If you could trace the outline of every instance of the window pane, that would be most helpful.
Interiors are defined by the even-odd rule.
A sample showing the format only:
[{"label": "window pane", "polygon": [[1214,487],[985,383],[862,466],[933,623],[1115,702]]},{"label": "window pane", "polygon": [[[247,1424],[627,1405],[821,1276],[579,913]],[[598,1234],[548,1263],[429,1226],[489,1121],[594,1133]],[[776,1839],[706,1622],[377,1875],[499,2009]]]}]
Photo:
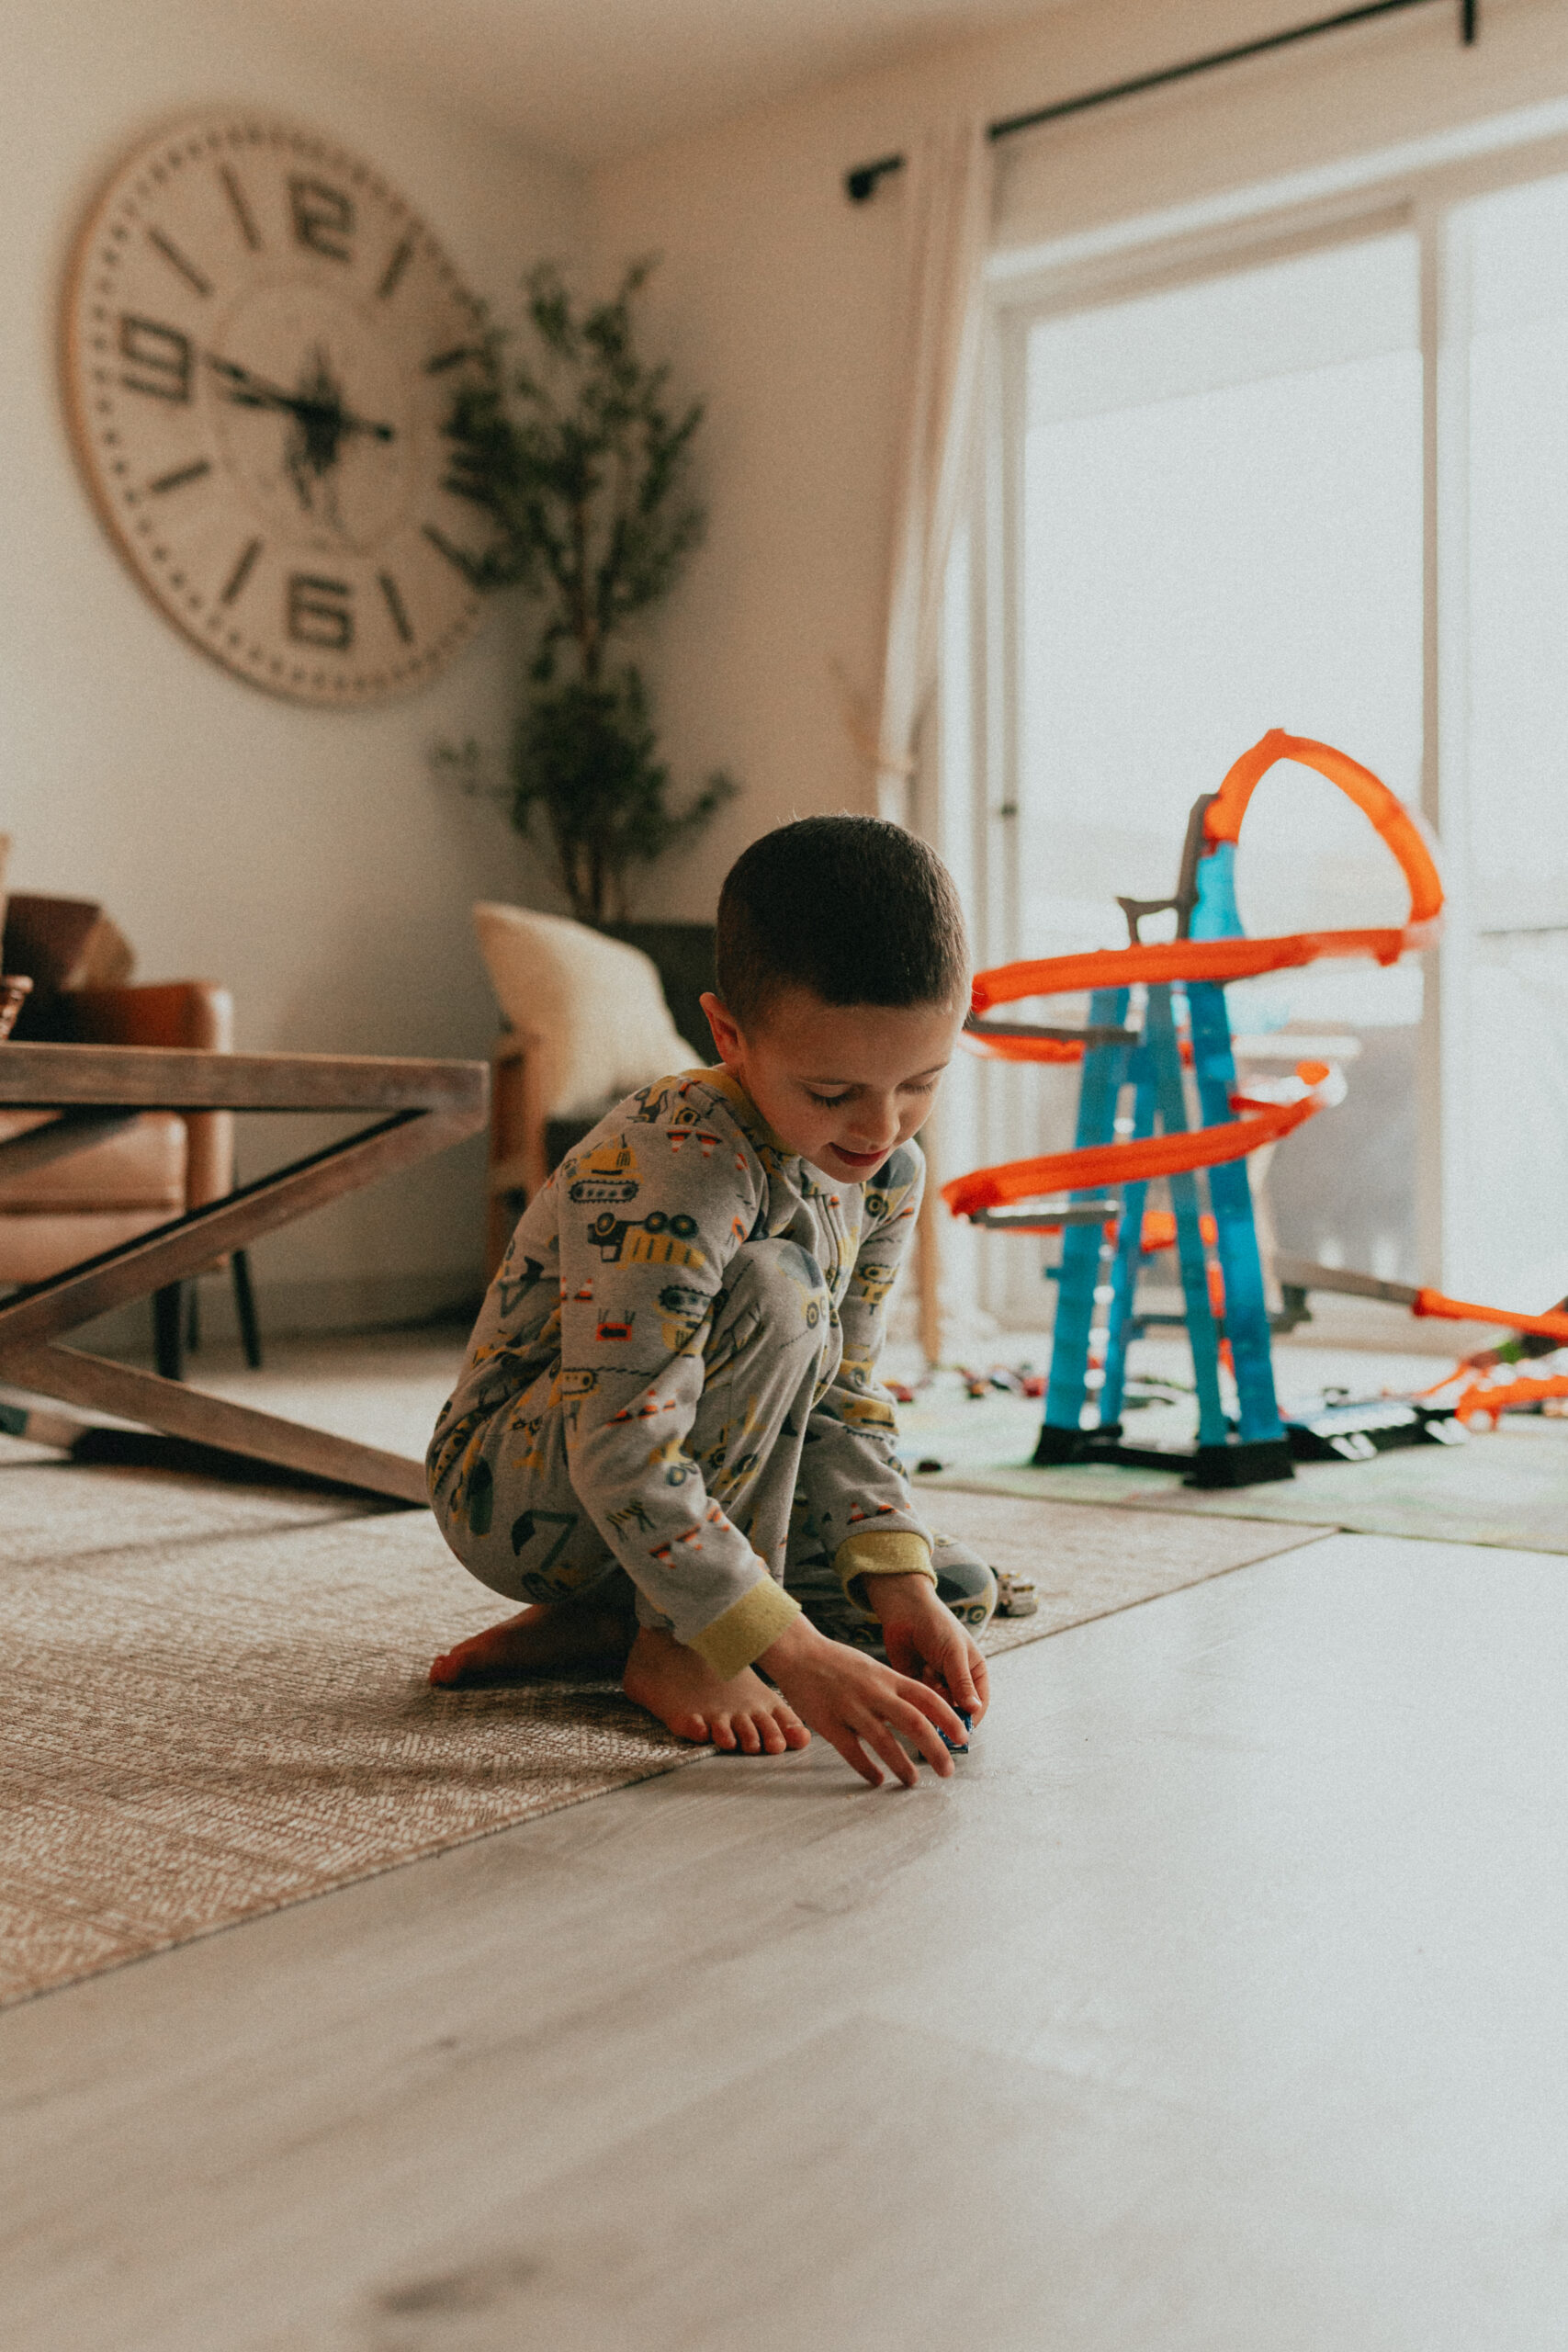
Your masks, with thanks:
[{"label": "window pane", "polygon": [[[1422,710],[1422,399],[1416,240],[1400,232],[1036,324],[1029,336],[1023,483],[1020,667],[1020,950],[1035,955],[1126,940],[1115,896],[1159,897],[1173,888],[1189,807],[1271,725],[1341,745],[1411,801],[1419,792]],[[1366,1184],[1368,1158],[1385,1159],[1388,1132],[1412,1129],[1420,965],[1389,970],[1328,965],[1231,991],[1237,1029],[1383,1030],[1376,1089],[1359,1090],[1279,1152],[1271,1179],[1284,1246],[1393,1274],[1412,1267],[1414,1189]],[[1251,933],[1402,921],[1408,901],[1398,869],[1359,814],[1324,781],[1295,766],[1277,769],[1255,797],[1238,861],[1238,899]]]},{"label": "window pane", "polygon": [[1469,316],[1466,502],[1469,548],[1467,738],[1455,763],[1459,823],[1445,819],[1445,832],[1466,849],[1472,938],[1455,955],[1457,999],[1444,1060],[1449,1102],[1446,1278],[1455,1292],[1506,1306],[1541,1306],[1568,1291],[1568,1236],[1562,1182],[1568,1118],[1568,182],[1557,179],[1502,193],[1458,209],[1450,229],[1451,287]]}]

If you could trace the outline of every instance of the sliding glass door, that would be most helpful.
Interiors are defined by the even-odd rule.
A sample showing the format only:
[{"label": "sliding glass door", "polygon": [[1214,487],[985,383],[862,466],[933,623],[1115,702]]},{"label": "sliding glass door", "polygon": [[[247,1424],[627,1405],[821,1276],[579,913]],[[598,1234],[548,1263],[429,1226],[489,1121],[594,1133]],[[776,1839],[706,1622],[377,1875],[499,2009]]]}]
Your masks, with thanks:
[{"label": "sliding glass door", "polygon": [[[1559,1204],[1568,1145],[1568,176],[1525,177],[1513,159],[1514,186],[1483,187],[1477,172],[1391,193],[1359,219],[1270,225],[1270,241],[1117,266],[1118,277],[1010,290],[998,317],[998,428],[973,570],[988,663],[976,825],[987,959],[1124,943],[1118,897],[1159,898],[1174,887],[1188,808],[1270,726],[1339,744],[1438,822],[1450,904],[1441,952],[1389,968],[1329,963],[1231,990],[1232,1023],[1254,1065],[1283,1064],[1320,1046],[1345,1061],[1349,1094],[1278,1152],[1268,1183],[1280,1245],[1295,1254],[1527,1307],[1568,1291],[1568,1227]],[[1351,807],[1307,770],[1282,766],[1256,796],[1237,865],[1241,917],[1251,934],[1397,922],[1406,900],[1393,862]],[[996,1158],[1062,1142],[1075,1095],[1072,1077],[997,1070],[981,1082],[980,1139]],[[1039,1320],[1038,1297],[993,1248],[983,1302],[1010,1322]]]},{"label": "sliding glass door", "polygon": [[[1423,394],[1417,239],[1405,231],[1342,243],[1032,323],[1025,343],[1020,580],[1018,820],[1021,932],[1037,954],[1126,942],[1117,895],[1155,899],[1173,889],[1189,808],[1270,726],[1345,747],[1409,800],[1420,795],[1423,687]],[[1279,1156],[1269,1179],[1282,1245],[1303,1254],[1410,1279],[1416,1253],[1411,1185],[1423,974],[1416,963],[1394,969],[1323,966],[1232,990],[1232,1023],[1261,1056],[1305,1052],[1280,1035],[1333,1035],[1359,1064],[1350,1102]],[[1254,799],[1238,861],[1238,902],[1252,934],[1399,921],[1405,906],[1399,872],[1364,820],[1323,779],[1294,764],[1276,770]]]},{"label": "sliding glass door", "polygon": [[1458,890],[1445,982],[1446,1279],[1459,1295],[1523,1306],[1547,1303],[1568,1291],[1568,178],[1556,177],[1455,207],[1446,225],[1449,300],[1440,398],[1447,405],[1445,514],[1452,514],[1452,560],[1445,571],[1445,840]]}]

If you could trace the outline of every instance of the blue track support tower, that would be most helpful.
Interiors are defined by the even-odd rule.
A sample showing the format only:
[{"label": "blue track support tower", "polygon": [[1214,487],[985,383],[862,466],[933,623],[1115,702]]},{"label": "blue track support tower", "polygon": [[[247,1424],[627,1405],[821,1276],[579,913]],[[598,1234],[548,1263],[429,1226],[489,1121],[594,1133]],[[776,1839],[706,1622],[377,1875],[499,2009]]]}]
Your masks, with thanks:
[{"label": "blue track support tower", "polygon": [[[1170,1466],[1186,1459],[1195,1486],[1237,1486],[1294,1476],[1273,1386],[1269,1321],[1246,1161],[1239,1159],[1166,1178],[1174,1216],[1185,1326],[1191,1351],[1198,1410],[1197,1447],[1190,1458],[1126,1444],[1122,1429],[1129,1341],[1141,1327],[1135,1307],[1147,1183],[1134,1181],[1121,1188],[1117,1230],[1110,1245],[1102,1221],[1070,1224],[1065,1229],[1049,1380],[1035,1464],[1091,1460]],[[1128,1036],[1129,989],[1099,989],[1091,996],[1075,1140],[1079,1149],[1111,1144],[1129,1088],[1133,1102],[1122,1130],[1137,1139],[1191,1127],[1184,1047],[1190,1050],[1200,1125],[1220,1126],[1234,1119],[1235,1066],[1224,988],[1211,982],[1156,983],[1145,989],[1141,1030]],[[1156,903],[1122,900],[1135,944],[1144,915],[1174,908],[1182,936],[1241,936],[1234,889],[1234,851],[1228,843],[1199,859],[1205,798],[1193,811],[1176,898]],[[1103,1358],[1096,1415],[1089,1412],[1096,1329],[1103,1332]],[[1221,1363],[1227,1343],[1236,1393],[1235,1419],[1226,1412]],[[1210,1216],[1219,1282],[1213,1284],[1204,1228]],[[1096,1200],[1098,1193],[1074,1193],[1074,1206]],[[1096,1041],[1107,1030],[1123,1032],[1117,1042]],[[1223,1315],[1216,1315],[1215,1289],[1223,1289]]]},{"label": "blue track support tower", "polygon": [[[1133,1333],[1132,1315],[1141,1261],[1141,1239],[1148,1183],[1138,1180],[1122,1187],[1122,1215],[1111,1278],[1111,1300],[1108,1324],[1105,1376],[1100,1394],[1100,1430],[1120,1429],[1126,1379],[1128,1342]],[[1157,1105],[1157,1091],[1152,1054],[1141,1044],[1129,1056],[1129,1074],[1134,1089],[1132,1139],[1144,1140],[1154,1134]]]},{"label": "blue track support tower", "polygon": [[[1220,1385],[1220,1335],[1212,1312],[1198,1175],[1187,1172],[1167,1179],[1176,1222],[1178,1260],[1199,1406],[1199,1448],[1224,1448],[1229,1433]],[[1147,990],[1145,1029],[1156,1072],[1160,1125],[1167,1135],[1186,1132],[1189,1126],[1183,1074],[1170,987],[1157,984]]]},{"label": "blue track support tower", "polygon": [[[1216,1248],[1224,1282],[1225,1332],[1230,1340],[1238,1400],[1239,1437],[1243,1444],[1285,1442],[1274,1388],[1268,1315],[1247,1160],[1241,1159],[1212,1166],[1206,1172],[1216,1232]],[[1205,1125],[1218,1125],[1235,1115],[1230,1107],[1236,1079],[1223,988],[1212,983],[1189,983],[1186,988],[1198,1093]]]},{"label": "blue track support tower", "polygon": [[[1066,1229],[1058,1282],[1055,1329],[1043,1420],[1035,1461],[1068,1458],[1079,1449],[1082,1411],[1086,1403],[1090,1340],[1103,1246],[1103,1227],[1094,1223],[1071,1225]],[[1076,1135],[1078,1148],[1111,1143],[1119,1101],[1127,1073],[1128,1046],[1118,1042],[1088,1046],[1084,1055]],[[1128,989],[1096,990],[1090,998],[1090,1027],[1123,1027],[1130,995]],[[1076,1204],[1094,1197],[1080,1192],[1070,1196]]]},{"label": "blue track support tower", "polygon": [[[1191,808],[1175,893],[1159,900],[1120,899],[1131,936],[1126,948],[1093,947],[1013,961],[976,974],[966,1032],[974,1050],[1010,1063],[1082,1062],[1076,1144],[953,1177],[941,1189],[950,1211],[994,1231],[1063,1232],[1058,1305],[1037,1463],[1100,1462],[1168,1468],[1186,1463],[1191,1485],[1235,1487],[1292,1476],[1292,1443],[1318,1438],[1317,1424],[1282,1426],[1273,1383],[1269,1324],[1247,1160],[1343,1097],[1343,1079],[1329,1064],[1303,1060],[1291,1078],[1254,1089],[1264,1100],[1239,1100],[1226,988],[1326,956],[1373,958],[1382,966],[1431,945],[1445,902],[1441,877],[1419,820],[1374,773],[1329,743],[1271,727]],[[1404,922],[1249,940],[1235,900],[1235,849],[1255,788],[1281,760],[1314,770],[1357,807],[1396,861],[1410,892]],[[1184,1327],[1192,1355],[1197,1426],[1190,1450],[1127,1443],[1129,1342],[1155,1324]],[[1167,1296],[1141,1313],[1136,1300],[1146,1237],[1149,1254],[1175,1247],[1181,1311]],[[1090,994],[1088,1025],[997,1015],[1032,1001]],[[1143,920],[1175,916],[1175,938],[1142,939]],[[1165,1185],[1173,1215],[1146,1209],[1150,1183]]]}]

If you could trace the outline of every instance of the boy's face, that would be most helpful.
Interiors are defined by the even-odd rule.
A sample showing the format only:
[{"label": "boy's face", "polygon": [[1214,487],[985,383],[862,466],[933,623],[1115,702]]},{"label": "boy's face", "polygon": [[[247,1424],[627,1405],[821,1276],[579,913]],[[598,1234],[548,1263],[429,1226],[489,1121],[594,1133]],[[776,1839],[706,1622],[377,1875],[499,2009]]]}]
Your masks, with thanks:
[{"label": "boy's face", "polygon": [[715,994],[702,997],[721,1060],[741,1083],[781,1142],[834,1180],[858,1182],[872,1175],[897,1145],[913,1135],[930,1114],[942,1072],[951,1058],[967,1008],[966,1000],[952,1006],[830,1006],[807,989],[794,986],[774,998],[761,1016],[743,1033]]}]

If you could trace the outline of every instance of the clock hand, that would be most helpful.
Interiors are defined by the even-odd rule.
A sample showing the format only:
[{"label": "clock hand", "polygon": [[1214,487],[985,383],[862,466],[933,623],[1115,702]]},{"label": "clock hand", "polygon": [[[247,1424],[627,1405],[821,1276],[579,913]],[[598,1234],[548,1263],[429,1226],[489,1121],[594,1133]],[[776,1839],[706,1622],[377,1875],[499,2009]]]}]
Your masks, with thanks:
[{"label": "clock hand", "polygon": [[225,395],[235,404],[293,411],[300,405],[296,396],[243,367],[208,352],[205,356],[209,367],[224,379],[230,387]]},{"label": "clock hand", "polygon": [[346,434],[360,434],[386,443],[396,438],[396,429],[386,423],[367,421],[347,411],[339,411],[337,414],[340,430]]},{"label": "clock hand", "polygon": [[396,429],[389,424],[363,419],[344,408],[329,379],[322,396],[315,397],[290,392],[244,367],[207,353],[208,365],[226,382],[225,397],[233,404],[288,413],[333,444],[332,463],[337,438],[345,434],[359,434],[386,443],[396,438]]}]

